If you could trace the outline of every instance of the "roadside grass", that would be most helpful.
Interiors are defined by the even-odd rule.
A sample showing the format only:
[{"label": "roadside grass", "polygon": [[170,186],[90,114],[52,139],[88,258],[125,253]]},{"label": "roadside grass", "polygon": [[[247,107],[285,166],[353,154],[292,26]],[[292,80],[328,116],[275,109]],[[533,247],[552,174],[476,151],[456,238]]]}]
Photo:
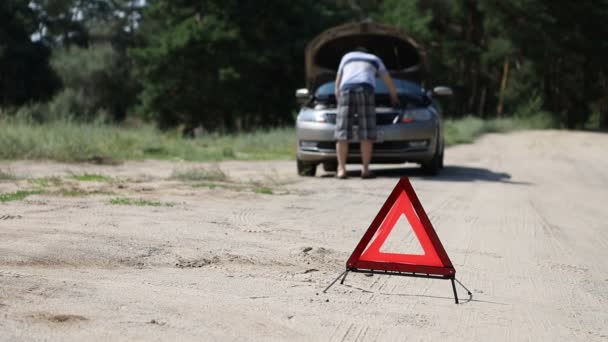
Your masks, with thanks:
[{"label": "roadside grass", "polygon": [[212,182],[204,182],[200,183],[193,183],[191,186],[194,188],[207,188],[211,190],[216,189],[225,189],[237,191],[242,191],[246,189],[246,187],[242,185],[237,183],[225,182],[218,182],[220,183]]},{"label": "roadside grass", "polygon": [[115,205],[141,206],[164,207],[171,207],[175,206],[175,203],[155,201],[151,201],[142,199],[134,199],[122,197],[118,197],[110,199],[110,204]]},{"label": "roadside grass", "polygon": [[256,187],[252,190],[256,193],[261,194],[266,194],[270,195],[274,194],[273,190],[271,188],[265,187],[261,186],[263,187]]},{"label": "roadside grass", "polygon": [[80,189],[61,189],[55,193],[57,194],[64,197],[81,197],[88,196],[90,193],[84,190]]},{"label": "roadside grass", "polygon": [[40,194],[43,192],[40,190],[19,190],[19,191],[8,193],[0,193],[0,203],[23,200],[29,196],[34,195]]},{"label": "roadside grass", "polygon": [[11,172],[0,169],[0,181],[12,181],[17,179],[16,175],[15,175]]},{"label": "roadside grass", "polygon": [[223,187],[223,185],[219,185],[215,183],[207,182],[204,182],[202,183],[193,184],[192,187],[195,188],[203,188],[214,189]]},{"label": "roadside grass", "polygon": [[106,182],[104,183],[112,182],[114,179],[111,177],[99,174],[93,174],[85,173],[83,174],[74,174],[69,177],[70,178],[78,181],[91,182]]},{"label": "roadside grass", "polygon": [[0,120],[0,159],[18,160],[27,159],[47,159],[72,162],[94,162],[100,164],[114,164],[118,161],[125,160],[159,159],[164,160],[217,161],[230,159],[251,160],[292,159],[295,154],[295,130],[291,128],[274,129],[247,133],[223,135],[213,133],[197,138],[185,138],[177,130],[164,132],[151,125],[142,125],[138,127],[126,127],[96,123],[79,123],[66,120],[39,124],[5,118]]},{"label": "roadside grass", "polygon": [[28,179],[28,182],[32,184],[42,188],[46,188],[52,186],[60,186],[63,184],[63,180],[60,177],[54,176],[50,177],[45,177]]},{"label": "roadside grass", "polygon": [[49,192],[47,193],[57,195],[64,197],[82,197],[94,195],[115,195],[115,193],[114,192],[110,192],[97,190],[89,191],[83,189],[73,188],[75,189],[70,189],[62,188],[57,191]]},{"label": "roadside grass", "polygon": [[[232,134],[209,133],[197,138],[184,138],[178,130],[168,131],[161,131],[153,126],[145,124],[133,127],[93,123],[79,123],[67,120],[38,124],[29,123],[22,120],[0,118],[0,159],[18,160],[25,159],[47,159],[71,162],[92,162],[100,164],[115,164],[124,160],[140,160],[147,159],[203,161],[242,160],[293,160],[295,156],[295,129],[290,127],[246,133]],[[554,127],[546,116],[539,115],[529,118],[511,118],[484,120],[474,117],[467,117],[459,119],[449,119],[445,121],[445,133],[447,145],[472,142],[482,134],[493,132],[506,132],[525,129],[544,129]],[[93,181],[96,176],[102,176],[95,181],[108,181],[101,175],[82,175],[84,181]],[[10,179],[10,173],[2,171],[0,179]]]},{"label": "roadside grass", "polygon": [[242,191],[250,191],[259,194],[275,194],[276,189],[273,187],[277,184],[270,184],[263,182],[259,182],[254,182],[238,183],[228,182],[220,183],[208,182],[196,183],[192,184],[192,188],[207,188],[211,190],[216,189],[225,189],[239,192]]},{"label": "roadside grass", "polygon": [[480,136],[487,133],[505,133],[519,130],[542,129],[547,129],[554,128],[551,118],[543,114],[539,114],[535,116],[527,118],[508,118],[484,120],[476,117],[469,116],[459,119],[449,119],[444,122],[444,133],[446,146],[472,143]]},{"label": "roadside grass", "polygon": [[173,179],[183,181],[208,181],[212,182],[216,181],[225,182],[229,180],[229,178],[225,172],[217,165],[213,165],[208,167],[193,167],[182,169],[174,169],[170,178]]}]

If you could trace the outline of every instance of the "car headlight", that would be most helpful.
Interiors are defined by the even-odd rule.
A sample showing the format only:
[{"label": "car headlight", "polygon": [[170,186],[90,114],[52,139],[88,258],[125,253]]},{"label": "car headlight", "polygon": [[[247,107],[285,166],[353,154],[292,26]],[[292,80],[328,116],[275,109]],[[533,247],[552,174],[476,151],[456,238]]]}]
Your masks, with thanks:
[{"label": "car headlight", "polygon": [[298,121],[317,122],[324,123],[328,122],[328,117],[325,112],[311,111],[305,111],[300,113],[298,117]]},{"label": "car headlight", "polygon": [[416,121],[426,121],[431,120],[433,116],[431,112],[429,110],[425,109],[415,109],[413,110],[408,110],[403,113],[400,121],[403,123],[410,123]]}]

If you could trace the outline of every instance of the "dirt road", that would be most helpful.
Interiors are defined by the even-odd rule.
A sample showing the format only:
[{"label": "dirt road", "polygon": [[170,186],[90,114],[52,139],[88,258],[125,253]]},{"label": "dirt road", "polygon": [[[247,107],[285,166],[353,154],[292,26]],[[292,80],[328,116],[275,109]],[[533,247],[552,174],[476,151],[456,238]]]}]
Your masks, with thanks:
[{"label": "dirt road", "polygon": [[[24,200],[0,203],[0,341],[25,340],[200,340],[418,341],[608,341],[608,134],[544,131],[485,136],[475,144],[452,147],[446,151],[446,170],[437,178],[422,177],[415,168],[384,166],[375,168],[379,178],[365,181],[357,177],[358,166],[351,166],[352,178],[342,181],[323,174],[313,179],[295,177],[295,162],[225,162],[218,165],[230,178],[224,181],[190,182],[170,179],[173,172],[198,164],[159,161],[131,162],[116,167],[45,162],[0,162],[0,169],[14,173],[21,180],[0,182],[0,192],[12,192],[37,185],[47,189]],[[343,270],[346,260],[401,175],[409,176],[457,271],[458,278],[473,291],[472,301],[460,290],[465,303],[455,306],[448,281],[354,274],[324,295],[321,290]],[[112,181],[76,181],[72,175],[85,173],[110,176]],[[395,249],[416,249],[413,236],[409,231]],[[142,200],[128,203],[111,204],[116,198]]]}]

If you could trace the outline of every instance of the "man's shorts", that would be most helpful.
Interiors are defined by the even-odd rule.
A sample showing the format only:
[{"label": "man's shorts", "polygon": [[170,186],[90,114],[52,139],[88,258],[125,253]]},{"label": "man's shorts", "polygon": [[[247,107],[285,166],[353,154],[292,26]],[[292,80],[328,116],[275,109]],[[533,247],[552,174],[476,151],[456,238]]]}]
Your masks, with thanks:
[{"label": "man's shorts", "polygon": [[335,139],[340,140],[375,140],[377,135],[376,130],[376,121],[375,94],[372,87],[358,86],[345,91],[341,91],[338,100],[338,108],[336,120],[336,127],[334,135]]}]

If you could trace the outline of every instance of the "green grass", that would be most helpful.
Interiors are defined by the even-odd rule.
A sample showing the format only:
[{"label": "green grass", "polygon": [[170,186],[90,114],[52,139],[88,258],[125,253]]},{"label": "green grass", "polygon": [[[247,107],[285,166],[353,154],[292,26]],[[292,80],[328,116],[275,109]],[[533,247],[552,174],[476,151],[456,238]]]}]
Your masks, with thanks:
[{"label": "green grass", "polygon": [[9,171],[5,171],[1,169],[0,170],[0,181],[9,181],[16,180],[17,178],[13,173]]},{"label": "green grass", "polygon": [[[208,134],[198,138],[185,138],[177,131],[162,132],[149,124],[138,127],[124,127],[93,123],[85,124],[68,121],[56,121],[44,124],[33,124],[16,120],[0,119],[0,159],[48,159],[62,161],[84,161],[107,164],[114,164],[122,160],[133,160],[152,159],[202,161],[295,159],[295,130],[291,128],[278,129],[231,135]],[[492,132],[505,132],[524,129],[543,129],[552,127],[550,120],[546,116],[539,115],[526,119],[513,118],[486,120],[470,117],[454,120],[446,120],[445,125],[446,144],[450,145],[472,142],[482,134]],[[210,180],[224,177],[219,174],[209,175],[196,171],[185,173],[179,170],[174,176],[198,180]],[[77,176],[84,181],[110,181],[104,175],[86,175]],[[5,172],[4,177],[0,172],[0,180],[11,175]]]},{"label": "green grass", "polygon": [[106,176],[99,174],[91,174],[85,173],[83,174],[70,176],[70,178],[75,180],[89,182],[112,182],[114,178],[107,176]]},{"label": "green grass", "polygon": [[450,119],[445,121],[444,132],[446,146],[473,142],[482,135],[488,133],[505,133],[518,130],[535,129],[546,129],[553,128],[553,124],[550,118],[544,115],[539,115],[529,118],[510,118],[483,120],[479,118],[470,116],[459,119]]},{"label": "green grass", "polygon": [[174,179],[182,181],[228,181],[228,176],[216,165],[206,167],[195,167],[183,169],[177,169],[172,172],[171,179]]},{"label": "green grass", "polygon": [[254,192],[260,194],[273,194],[273,190],[271,188],[265,187],[257,187],[253,189]]},{"label": "green grass", "polygon": [[215,189],[224,189],[236,191],[244,191],[248,189],[247,185],[245,185],[238,183],[225,182],[219,183],[207,182],[203,182],[201,183],[196,183],[192,184],[193,189],[194,188],[207,188],[212,190]]},{"label": "green grass", "polygon": [[67,121],[57,121],[44,124],[33,124],[16,120],[2,119],[0,123],[0,159],[49,159],[63,161],[90,161],[98,163],[114,163],[119,160],[164,159],[171,160],[218,161],[230,159],[250,160],[291,159],[295,156],[295,132],[293,128],[279,129],[232,135],[209,134],[199,138],[184,138],[176,131],[162,132],[150,125],[129,128],[102,124],[84,124]]},{"label": "green grass", "polygon": [[61,189],[56,193],[58,194],[65,197],[82,197],[94,194],[97,194],[93,192],[88,192],[84,190],[80,189]]},{"label": "green grass", "polygon": [[52,177],[47,177],[28,179],[28,183],[29,182],[40,187],[45,188],[51,186],[59,186],[63,184],[62,178],[54,176]]},{"label": "green grass", "polygon": [[120,197],[110,199],[110,204],[117,205],[143,206],[148,206],[159,207],[163,206],[168,207],[172,207],[176,204],[167,202],[152,201],[140,199],[133,199]]},{"label": "green grass", "polygon": [[110,191],[96,190],[88,190],[77,188],[61,188],[54,191],[50,191],[46,194],[53,195],[57,195],[65,197],[82,197],[94,195],[116,195],[116,193]]},{"label": "green grass", "polygon": [[199,183],[195,184],[192,185],[193,188],[203,188],[214,189],[223,186],[214,183],[204,182],[203,183]]},{"label": "green grass", "polygon": [[262,194],[274,194],[274,190],[270,186],[260,182],[240,183],[221,183],[205,182],[200,183],[196,183],[191,186],[194,188],[203,188],[214,189],[218,188],[231,190],[236,191],[251,191],[255,193]]},{"label": "green grass", "polygon": [[32,195],[40,194],[43,192],[39,190],[20,190],[15,192],[9,193],[0,193],[0,203],[22,200]]}]

